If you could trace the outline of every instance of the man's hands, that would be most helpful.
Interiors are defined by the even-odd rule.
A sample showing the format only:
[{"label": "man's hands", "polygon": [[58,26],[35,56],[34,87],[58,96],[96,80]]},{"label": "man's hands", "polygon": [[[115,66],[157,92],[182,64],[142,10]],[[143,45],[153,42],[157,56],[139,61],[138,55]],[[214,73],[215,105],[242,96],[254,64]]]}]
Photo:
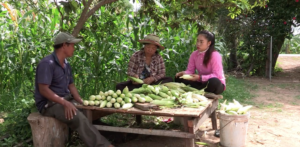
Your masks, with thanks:
[{"label": "man's hands", "polygon": [[65,100],[63,104],[65,112],[65,115],[66,119],[70,120],[73,119],[73,116],[78,114],[76,114],[77,108],[70,102]]}]

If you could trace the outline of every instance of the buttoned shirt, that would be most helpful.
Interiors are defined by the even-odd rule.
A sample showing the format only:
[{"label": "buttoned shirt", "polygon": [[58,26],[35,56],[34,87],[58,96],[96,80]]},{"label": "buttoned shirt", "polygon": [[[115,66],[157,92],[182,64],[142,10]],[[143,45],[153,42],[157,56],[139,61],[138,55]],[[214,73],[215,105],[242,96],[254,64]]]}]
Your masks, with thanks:
[{"label": "buttoned shirt", "polygon": [[190,55],[188,66],[185,72],[187,74],[194,74],[196,69],[199,75],[202,75],[202,82],[206,82],[207,81],[211,78],[217,78],[226,86],[225,78],[223,68],[222,62],[222,58],[220,54],[216,51],[215,51],[211,54],[211,58],[206,67],[204,64],[204,57],[206,52],[200,52],[197,50]]},{"label": "buttoned shirt", "polygon": [[73,83],[73,78],[70,65],[65,58],[64,65],[64,67],[61,66],[57,57],[55,53],[53,52],[52,54],[47,56],[40,61],[38,65],[36,70],[35,83],[35,95],[34,93],[35,98],[35,102],[38,109],[41,112],[45,105],[47,104],[48,100],[47,98],[41,95],[38,84],[44,84],[49,85],[49,89],[50,89],[56,94],[59,96],[63,97],[70,93],[68,86]]},{"label": "buttoned shirt", "polygon": [[[128,69],[127,74],[129,76],[136,76],[136,74],[139,78],[141,74],[144,69],[146,61],[146,58],[144,50],[142,50],[135,52],[131,57],[128,65]],[[156,54],[152,56],[152,57],[150,65],[150,76],[154,78],[155,81],[157,81],[164,77],[165,77],[165,67],[163,59],[159,54]]]}]

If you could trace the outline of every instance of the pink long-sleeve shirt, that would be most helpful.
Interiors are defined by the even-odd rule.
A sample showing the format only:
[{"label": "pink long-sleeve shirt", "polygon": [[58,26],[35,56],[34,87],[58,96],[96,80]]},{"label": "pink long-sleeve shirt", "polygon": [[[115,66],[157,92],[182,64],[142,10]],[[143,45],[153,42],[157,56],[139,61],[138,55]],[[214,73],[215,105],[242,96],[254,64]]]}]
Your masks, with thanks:
[{"label": "pink long-sleeve shirt", "polygon": [[185,72],[185,74],[194,74],[195,72],[195,70],[197,70],[199,75],[202,75],[202,82],[206,82],[207,81],[211,78],[218,78],[224,85],[224,90],[226,85],[225,79],[222,62],[222,58],[220,54],[216,51],[215,51],[211,54],[211,58],[209,62],[206,67],[203,62],[204,60],[204,58],[205,52],[201,52],[201,53],[197,50],[190,55],[188,66]]}]

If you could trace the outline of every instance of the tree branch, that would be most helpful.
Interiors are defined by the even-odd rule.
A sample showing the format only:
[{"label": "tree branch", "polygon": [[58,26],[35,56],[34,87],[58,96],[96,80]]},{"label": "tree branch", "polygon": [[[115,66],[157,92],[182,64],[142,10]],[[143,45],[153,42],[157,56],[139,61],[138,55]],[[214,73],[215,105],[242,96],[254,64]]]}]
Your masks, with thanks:
[{"label": "tree branch", "polygon": [[61,26],[62,26],[64,18],[64,17],[61,11],[60,10],[56,0],[54,0],[54,2],[61,16]]},{"label": "tree branch", "polygon": [[119,1],[117,0],[103,0],[97,4],[88,12],[87,17],[89,17],[93,14],[96,12],[94,11],[96,11],[102,6],[106,4],[112,3],[116,1]]},{"label": "tree branch", "polygon": [[90,16],[94,14],[100,7],[106,4],[112,3],[116,1],[119,1],[117,0],[103,0],[97,4],[89,11],[88,10],[93,0],[89,0],[85,6],[83,11],[79,19],[77,24],[74,29],[72,33],[73,36],[77,37],[77,36],[82,28],[84,24]]}]

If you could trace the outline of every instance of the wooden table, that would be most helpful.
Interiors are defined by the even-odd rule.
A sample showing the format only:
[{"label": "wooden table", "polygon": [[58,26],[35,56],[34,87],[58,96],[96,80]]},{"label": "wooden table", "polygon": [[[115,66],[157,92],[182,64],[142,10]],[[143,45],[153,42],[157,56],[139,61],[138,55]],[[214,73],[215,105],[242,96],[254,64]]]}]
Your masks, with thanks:
[{"label": "wooden table", "polygon": [[92,122],[94,114],[120,113],[140,115],[164,116],[171,117],[177,117],[181,118],[183,127],[184,127],[184,131],[159,130],[146,129],[136,128],[130,128],[116,127],[101,125],[94,125],[98,130],[107,131],[120,132],[150,135],[164,136],[173,137],[186,138],[185,147],[195,147],[194,143],[195,135],[198,129],[201,125],[207,118],[211,117],[212,124],[212,128],[216,130],[217,128],[216,114],[216,110],[218,105],[218,99],[209,99],[209,103],[206,107],[194,108],[177,108],[167,109],[148,111],[143,111],[139,109],[135,108],[131,108],[127,110],[122,109],[108,108],[101,108],[94,106],[87,106],[77,105],[76,107],[83,110],[84,113],[90,122]]}]

